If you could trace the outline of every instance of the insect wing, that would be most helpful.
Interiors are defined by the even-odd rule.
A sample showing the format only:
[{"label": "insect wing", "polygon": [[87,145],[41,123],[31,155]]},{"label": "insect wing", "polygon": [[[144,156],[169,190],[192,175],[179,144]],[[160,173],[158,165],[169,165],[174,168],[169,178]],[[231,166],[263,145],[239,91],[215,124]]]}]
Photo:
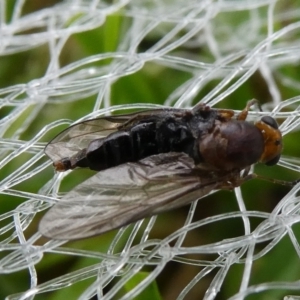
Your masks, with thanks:
[{"label": "insect wing", "polygon": [[52,140],[48,144],[45,149],[45,153],[52,161],[56,161],[66,157],[71,157],[79,151],[87,147],[89,143],[93,140],[105,137],[121,128],[131,126],[134,122],[155,116],[155,118],[159,118],[163,116],[167,113],[171,113],[183,111],[182,109],[154,109],[135,113],[112,116],[107,116],[84,121],[69,127],[60,133]]},{"label": "insect wing", "polygon": [[82,149],[86,147],[92,140],[97,139],[104,137],[117,130],[117,128],[123,124],[124,122],[128,121],[130,117],[123,116],[121,117],[115,116],[117,117],[103,117],[86,121],[81,122],[70,127],[60,133],[52,140],[48,144],[45,149],[45,153],[51,160],[55,161],[66,157],[70,157]]},{"label": "insect wing", "polygon": [[71,191],[49,210],[40,222],[39,231],[45,236],[55,239],[79,239],[97,235],[128,224],[146,217],[166,211],[189,203],[207,194],[212,190],[219,188],[220,184],[205,172],[196,170],[193,160],[183,153],[169,153],[152,156],[135,163],[128,163],[98,173],[81,184]]}]

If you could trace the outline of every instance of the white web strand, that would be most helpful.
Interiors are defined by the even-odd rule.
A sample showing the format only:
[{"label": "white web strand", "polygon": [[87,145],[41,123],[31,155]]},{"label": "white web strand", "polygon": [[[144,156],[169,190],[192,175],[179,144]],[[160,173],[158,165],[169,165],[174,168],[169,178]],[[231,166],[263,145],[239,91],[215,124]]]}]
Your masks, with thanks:
[{"label": "white web strand", "polygon": [[[138,104],[144,99],[128,99],[127,104],[111,106],[112,92],[122,79],[141,73],[152,74],[167,85],[169,81],[161,75],[166,70],[189,75],[160,100],[162,105],[188,108],[200,100],[210,105],[215,105],[239,92],[258,73],[269,97],[263,107],[263,112],[249,112],[250,119],[270,113],[281,122],[280,128],[284,136],[300,133],[300,85],[297,75],[300,58],[299,43],[300,21],[300,8],[297,1],[272,0],[242,1],[133,1],[66,1],[28,13],[26,9],[27,1],[15,1],[11,17],[7,18],[10,1],[2,0],[0,4],[0,56],[5,59],[27,52],[38,53],[42,64],[45,60],[41,47],[46,45],[50,54],[44,73],[17,84],[1,83],[0,96],[1,105],[0,134],[0,167],[2,171],[0,186],[1,215],[0,222],[0,273],[5,276],[26,270],[30,276],[30,284],[21,290],[16,282],[15,289],[4,295],[9,299],[34,299],[36,295],[57,292],[88,279],[94,279],[76,294],[77,299],[89,299],[96,295],[100,299],[132,299],[148,287],[164,270],[170,262],[196,268],[195,276],[184,285],[172,299],[215,299],[227,283],[226,279],[235,265],[243,266],[241,277],[229,299],[243,299],[248,295],[282,289],[282,295],[300,294],[297,274],[292,281],[278,274],[277,281],[269,282],[268,278],[252,284],[253,264],[266,256],[288,237],[293,251],[285,256],[295,256],[295,263],[300,261],[300,247],[294,227],[300,220],[298,184],[289,191],[272,211],[248,210],[243,197],[243,186],[235,192],[238,205],[237,210],[198,218],[196,212],[203,203],[192,203],[181,227],[159,238],[152,235],[160,216],[141,221],[121,229],[110,238],[108,249],[102,249],[102,241],[89,251],[81,243],[65,247],[65,241],[45,241],[36,230],[40,214],[61,198],[64,181],[71,173],[55,174],[49,180],[50,161],[44,157],[43,149],[57,128],[113,112],[125,113],[132,109],[158,108],[159,104]],[[115,51],[82,56],[61,66],[61,60],[70,37],[103,27],[113,15],[122,18],[126,31],[120,37]],[[241,220],[243,234],[235,237],[225,235],[221,240],[210,242],[203,240],[187,243],[189,235],[198,230],[205,232],[207,226],[237,219]],[[41,283],[39,265],[47,265],[48,253],[69,258],[89,259],[93,262],[70,269]],[[90,97],[94,101],[92,107],[87,113],[77,114],[77,119],[65,108]],[[300,159],[285,155],[278,164],[285,170],[299,171]],[[134,276],[145,269],[148,273],[142,281],[128,292],[119,293]],[[239,101],[241,108],[252,96],[245,93]],[[206,292],[191,293],[205,282]],[[9,66],[17,74],[23,64]],[[259,220],[259,225],[251,226],[252,219]],[[49,118],[49,123],[43,124],[43,117]],[[142,84],[137,79],[136,90]],[[120,93],[128,93],[125,87]],[[49,109],[52,104],[57,110]],[[33,178],[36,182],[30,187]],[[100,44],[105,41],[95,40]]]}]

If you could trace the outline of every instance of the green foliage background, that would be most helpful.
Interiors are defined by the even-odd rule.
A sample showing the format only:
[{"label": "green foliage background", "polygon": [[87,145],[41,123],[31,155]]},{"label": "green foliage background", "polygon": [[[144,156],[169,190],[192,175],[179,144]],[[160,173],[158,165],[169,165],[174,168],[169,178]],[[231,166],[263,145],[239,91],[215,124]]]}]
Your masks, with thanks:
[{"label": "green foliage background", "polygon": [[[132,103],[152,103],[163,104],[171,92],[190,78],[190,74],[148,62],[143,69],[136,73],[123,77],[114,84],[111,93],[112,105]],[[83,58],[96,54],[116,51],[117,45],[126,33],[130,20],[118,14],[110,16],[100,28],[71,36],[60,56],[61,67]],[[0,88],[29,82],[44,75],[50,58],[47,45],[43,45],[38,48],[0,58]],[[284,238],[281,243],[263,258],[254,263],[250,284],[256,284],[267,281],[288,280],[298,280],[300,275],[299,258],[294,252],[290,239]],[[22,135],[22,140],[30,140],[46,125],[58,119],[69,119],[74,121],[92,111],[96,97],[91,96],[75,102],[62,103],[53,101],[45,104],[41,113]],[[138,299],[174,299],[174,293],[180,291],[188,281],[200,271],[199,267],[174,263],[167,266],[165,271],[158,278]],[[258,180],[254,180],[243,185],[242,189],[247,209],[270,212],[287,192],[289,188]],[[43,260],[36,266],[40,283],[74,270],[96,263],[97,259],[87,258],[76,258],[54,254],[46,254]],[[271,97],[261,76],[258,72],[245,84],[218,105],[222,108],[242,109],[248,99],[257,98],[263,103],[269,102]],[[186,239],[189,246],[213,242],[243,234],[242,220],[231,221],[224,224],[214,224],[205,230],[195,231]],[[238,210],[233,192],[221,191],[200,201],[196,215],[200,219],[211,215]],[[158,218],[155,229],[150,235],[154,238],[162,238],[180,226],[187,213],[188,207],[165,214]],[[26,270],[17,273],[1,275],[0,286],[0,298],[28,289],[30,276]],[[95,238],[69,243],[68,246],[83,249],[106,252],[115,233],[113,232]],[[225,283],[216,299],[225,299],[238,291],[244,265],[237,265],[230,271]],[[75,299],[93,280],[83,281],[64,289],[37,296],[36,299]],[[269,168],[257,164],[255,169],[257,173],[268,177],[294,181],[299,175],[278,166]],[[41,185],[47,182],[54,173],[50,166],[40,174],[19,185],[18,189],[36,193]],[[284,155],[299,156],[299,131],[284,137]],[[1,213],[14,209],[20,203],[20,199],[2,196],[0,209]],[[1,179],[6,178],[12,170],[26,162],[30,155],[21,155],[18,162],[14,161],[1,170]],[[210,62],[212,58],[208,49],[179,49],[192,56],[198,56]],[[282,66],[282,74],[292,74],[295,81],[300,82],[299,65]],[[260,295],[260,299],[281,299],[288,293],[279,289]],[[278,81],[282,98],[287,99],[298,95],[298,90],[285,87]],[[78,172],[66,180],[64,188],[68,190],[82,180]],[[232,29],[247,15],[245,11],[231,17],[223,15],[232,23]],[[189,299],[200,299],[209,283],[194,289]],[[127,291],[143,279],[146,273],[140,273],[126,285]],[[142,51],[157,41],[158,37],[152,35],[140,45]],[[195,103],[214,87],[217,81],[208,84],[195,99]],[[26,111],[7,133],[8,138],[27,116]],[[63,128],[58,128],[45,135],[41,142],[46,142]],[[12,108],[4,105],[0,111],[0,119],[9,114]],[[29,236],[35,232],[40,216],[37,216],[36,221],[25,234]],[[41,8],[37,1],[28,5],[28,11]],[[256,227],[262,220],[253,220],[252,228]],[[198,259],[213,259],[210,257],[194,256]],[[295,228],[294,233],[300,235],[299,228]],[[258,245],[257,250],[262,249],[264,245]],[[27,114],[34,107],[29,106]],[[108,64],[109,60],[100,63]],[[255,296],[248,299],[259,299]],[[8,15],[13,11],[8,9]],[[289,1],[291,6],[294,1]]]}]

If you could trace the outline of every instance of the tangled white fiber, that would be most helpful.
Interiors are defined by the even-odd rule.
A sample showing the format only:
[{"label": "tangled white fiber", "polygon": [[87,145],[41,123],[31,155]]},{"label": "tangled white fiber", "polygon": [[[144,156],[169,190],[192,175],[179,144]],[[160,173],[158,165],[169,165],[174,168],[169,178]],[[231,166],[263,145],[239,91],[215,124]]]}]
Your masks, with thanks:
[{"label": "tangled white fiber", "polygon": [[257,164],[254,169],[255,173],[271,178],[292,181],[299,178],[300,110],[300,6],[298,0],[176,0],[140,1],[136,0],[94,1],[77,0],[53,1],[0,0],[0,197],[0,299],[11,299],[270,299],[300,299],[300,226],[299,183],[291,188],[255,179],[232,191],[217,191],[186,207],[146,219],[96,237],[71,242],[45,239],[38,231],[38,224],[45,211],[93,172],[88,170],[76,170],[64,173],[55,173],[51,162],[42,151],[50,139],[73,123],[111,113],[125,113],[129,110],[153,108],[162,105],[177,107],[190,107],[201,101],[209,105],[241,111],[249,99],[256,98],[262,103],[263,112],[251,111],[248,118],[253,119],[268,113],[277,120],[284,138],[284,150],[277,167],[268,167]]}]

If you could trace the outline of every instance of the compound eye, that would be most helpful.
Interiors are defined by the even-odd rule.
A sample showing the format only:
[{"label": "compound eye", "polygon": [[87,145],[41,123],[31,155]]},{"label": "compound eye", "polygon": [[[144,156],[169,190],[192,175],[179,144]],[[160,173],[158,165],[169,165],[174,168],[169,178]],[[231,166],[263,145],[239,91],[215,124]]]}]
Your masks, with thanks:
[{"label": "compound eye", "polygon": [[270,160],[265,163],[267,166],[271,166],[275,165],[279,162],[281,154],[280,156],[280,154],[274,157],[274,158]]},{"label": "compound eye", "polygon": [[273,118],[269,116],[265,116],[261,118],[261,121],[275,129],[278,129],[278,125],[274,118]]}]

